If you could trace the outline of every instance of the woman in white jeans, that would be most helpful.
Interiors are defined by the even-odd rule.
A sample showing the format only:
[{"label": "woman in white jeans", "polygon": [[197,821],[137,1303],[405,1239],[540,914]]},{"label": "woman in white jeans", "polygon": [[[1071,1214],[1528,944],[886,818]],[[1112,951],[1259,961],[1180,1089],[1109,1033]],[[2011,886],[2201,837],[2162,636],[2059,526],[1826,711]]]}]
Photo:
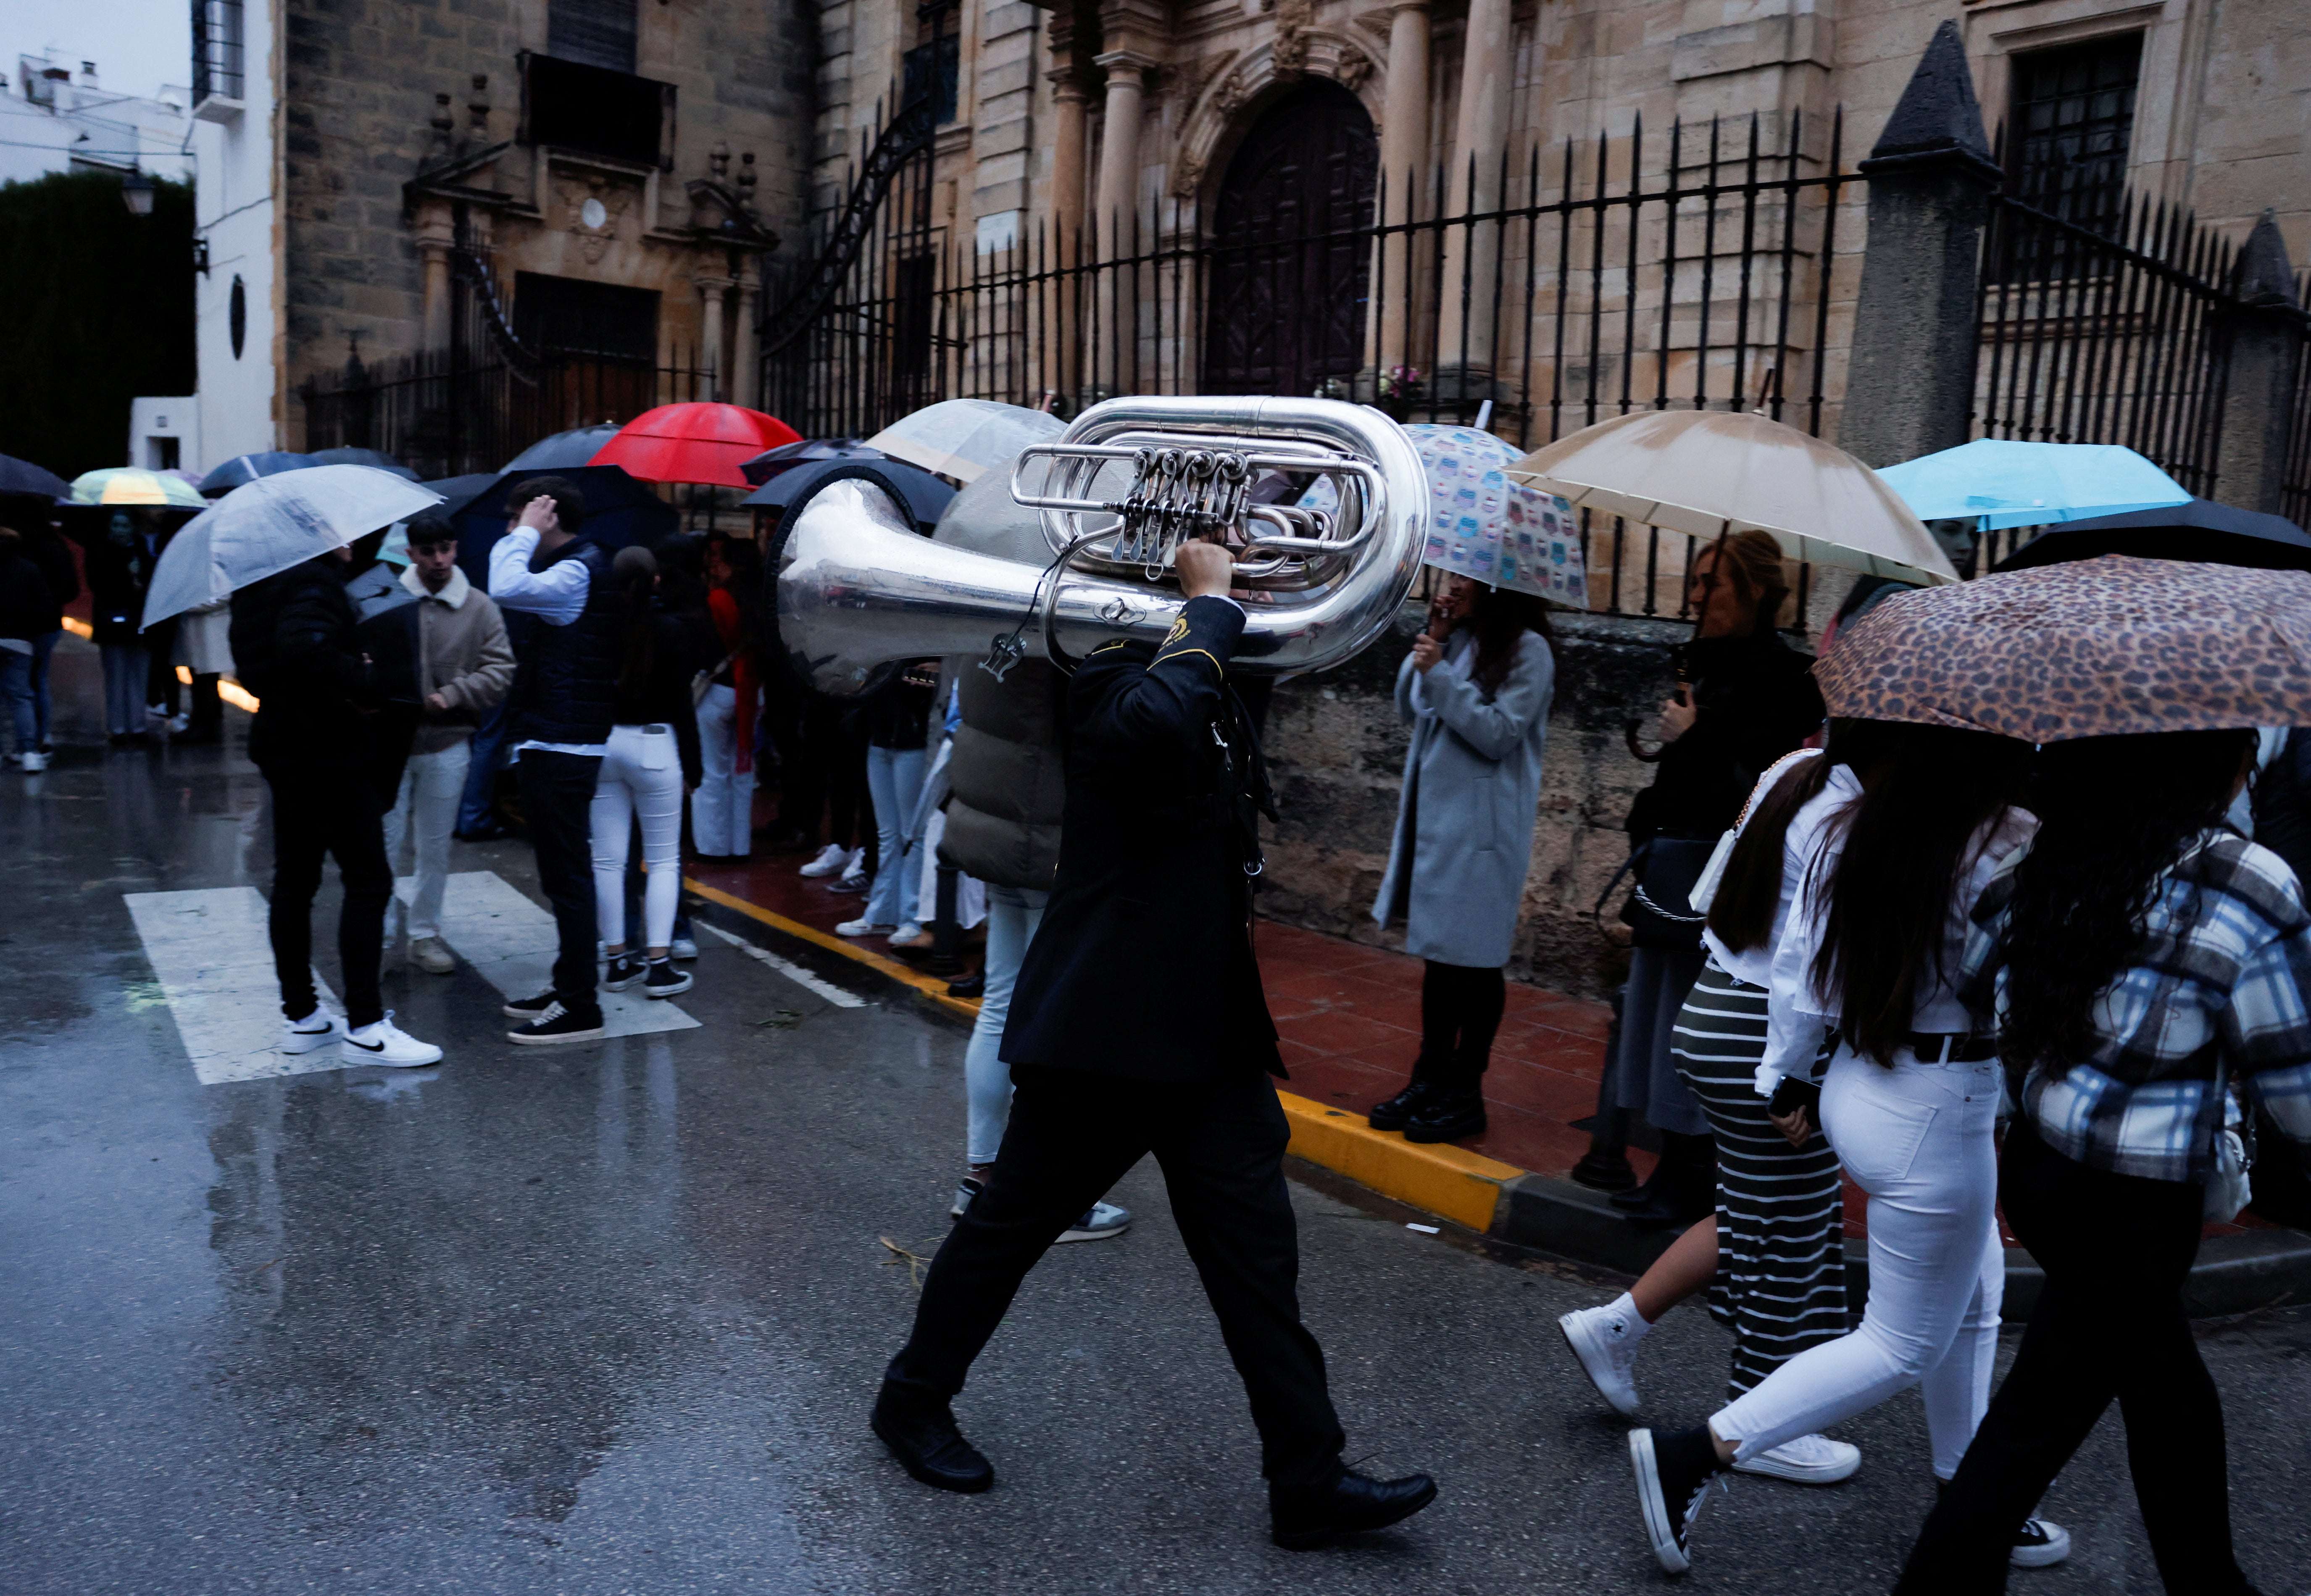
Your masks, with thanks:
[{"label": "woman in white jeans", "polygon": [[[1957,990],[1971,907],[2001,863],[2028,840],[2036,822],[2010,803],[2027,768],[2029,746],[1987,734],[1894,722],[1837,721],[1830,732],[1860,781],[1829,785],[1792,820],[1788,846],[1810,863],[1774,955],[1763,1077],[1805,1076],[1829,1031],[1840,1036],[1820,1096],[1821,1126],[1853,1182],[1866,1192],[1871,1293],[1860,1329],[1799,1354],[1702,1426],[1670,1435],[1635,1430],[1630,1444],[1646,1532],[1662,1568],[1675,1574],[1690,1566],[1687,1531],[1711,1478],[1725,1469],[1865,1410],[1914,1384],[1923,1387],[1937,1482],[1951,1478],[1988,1404],[2003,1282],[2003,1253],[1995,1223],[1998,1062]],[[2027,1522],[2010,1554],[2023,1565],[2045,1565],[2068,1555],[2068,1535],[2036,1520]]]},{"label": "woman in white jeans", "polygon": [[[690,685],[701,663],[691,658],[690,630],[656,601],[657,563],[648,548],[621,549],[612,565],[624,615],[613,725],[591,805],[590,833],[598,924],[609,962],[602,983],[609,991],[623,991],[641,981],[650,998],[667,998],[690,988],[693,978],[670,962],[670,946],[680,887],[680,834],[685,790],[697,789],[701,772],[701,748]],[[639,820],[647,873],[643,903],[645,958],[637,961],[627,946],[625,876],[632,830]]]}]

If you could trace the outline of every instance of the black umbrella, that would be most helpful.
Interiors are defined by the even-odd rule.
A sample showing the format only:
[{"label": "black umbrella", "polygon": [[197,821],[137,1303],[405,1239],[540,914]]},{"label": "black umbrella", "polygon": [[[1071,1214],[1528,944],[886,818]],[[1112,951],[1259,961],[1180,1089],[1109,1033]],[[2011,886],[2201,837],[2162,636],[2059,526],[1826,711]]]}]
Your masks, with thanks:
[{"label": "black umbrella", "polygon": [[855,475],[893,489],[901,505],[923,531],[935,525],[957,490],[929,472],[903,461],[883,458],[820,459],[782,472],[742,501],[742,507],[785,509],[809,496],[828,481]]},{"label": "black umbrella", "polygon": [[501,473],[483,472],[424,482],[423,485],[442,495],[445,502],[437,509],[444,516],[454,516],[470,501],[501,478]]},{"label": "black umbrella", "polygon": [[70,484],[47,469],[20,459],[0,454],[0,495],[21,495],[55,500],[69,497]]},{"label": "black umbrella", "polygon": [[889,457],[855,438],[806,439],[776,447],[741,463],[740,471],[756,487],[803,464],[829,459],[853,459],[879,460]]},{"label": "black umbrella", "polygon": [[2242,510],[2199,497],[2185,504],[2064,523],[2049,528],[1994,567],[2001,572],[2113,554],[2260,569],[2311,570],[2311,537],[2294,523],[2280,516]]},{"label": "black umbrella", "polygon": [[[611,551],[635,544],[649,546],[681,529],[678,511],[618,466],[561,467],[550,473],[579,489],[588,507],[582,532]],[[527,469],[501,473],[454,509],[444,506],[459,532],[458,562],[476,586],[486,589],[489,549],[502,536],[513,512],[506,509],[510,494],[526,480],[549,473]]]},{"label": "black umbrella", "polygon": [[620,432],[619,423],[607,423],[553,433],[528,447],[506,464],[505,470],[562,471],[589,465],[599,449]]},{"label": "black umbrella", "polygon": [[309,458],[316,464],[347,464],[366,466],[388,471],[411,481],[420,480],[417,473],[385,452],[371,449],[349,446],[337,446],[314,452]]},{"label": "black umbrella", "polygon": [[196,490],[207,497],[215,498],[255,480],[289,471],[310,467],[321,463],[311,456],[288,451],[266,450],[236,456],[211,470],[199,483]]}]

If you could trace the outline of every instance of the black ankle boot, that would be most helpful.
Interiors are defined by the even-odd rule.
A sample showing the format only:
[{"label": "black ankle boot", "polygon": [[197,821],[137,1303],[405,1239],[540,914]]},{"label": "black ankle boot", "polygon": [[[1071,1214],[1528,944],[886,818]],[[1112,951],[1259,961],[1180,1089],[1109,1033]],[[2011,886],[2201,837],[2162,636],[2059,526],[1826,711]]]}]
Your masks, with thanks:
[{"label": "black ankle boot", "polygon": [[1439,1086],[1432,1089],[1408,1117],[1402,1132],[1409,1143],[1438,1143],[1453,1141],[1483,1134],[1488,1126],[1480,1089],[1458,1090]]},{"label": "black ankle boot", "polygon": [[1401,1090],[1390,1098],[1374,1105],[1369,1112],[1368,1121],[1373,1129],[1387,1131],[1403,1130],[1411,1115],[1430,1093],[1432,1086],[1426,1057],[1416,1060],[1410,1079]]},{"label": "black ankle boot", "polygon": [[1653,1178],[1646,1185],[1644,1202],[1633,1205],[1614,1199],[1632,1224],[1646,1229],[1678,1227],[1694,1223],[1715,1211],[1716,1182],[1714,1138],[1707,1135],[1687,1135],[1663,1131],[1662,1148]]}]

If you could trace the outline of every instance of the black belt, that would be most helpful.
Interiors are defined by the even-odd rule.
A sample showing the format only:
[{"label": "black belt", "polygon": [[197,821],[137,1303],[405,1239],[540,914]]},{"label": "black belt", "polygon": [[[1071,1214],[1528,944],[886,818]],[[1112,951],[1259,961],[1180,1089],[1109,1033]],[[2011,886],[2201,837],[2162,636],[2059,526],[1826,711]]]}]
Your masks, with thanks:
[{"label": "black belt", "polygon": [[1962,1033],[1913,1033],[1908,1035],[1906,1044],[1921,1063],[1975,1063],[1993,1060],[1999,1055],[1994,1037]]}]

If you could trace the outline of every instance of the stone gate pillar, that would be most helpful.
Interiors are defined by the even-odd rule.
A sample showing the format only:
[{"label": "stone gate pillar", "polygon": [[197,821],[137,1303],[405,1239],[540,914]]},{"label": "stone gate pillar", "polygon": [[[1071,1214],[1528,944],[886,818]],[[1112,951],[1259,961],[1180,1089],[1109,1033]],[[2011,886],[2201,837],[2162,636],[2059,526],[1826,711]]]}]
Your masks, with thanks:
[{"label": "stone gate pillar", "polygon": [[2216,329],[2226,359],[2221,432],[2213,497],[2239,508],[2272,513],[2280,512],[2287,449],[2295,415],[2295,374],[2305,336],[2293,271],[2272,210],[2266,208],[2235,263],[2229,291],[2246,308],[2225,314]]}]

